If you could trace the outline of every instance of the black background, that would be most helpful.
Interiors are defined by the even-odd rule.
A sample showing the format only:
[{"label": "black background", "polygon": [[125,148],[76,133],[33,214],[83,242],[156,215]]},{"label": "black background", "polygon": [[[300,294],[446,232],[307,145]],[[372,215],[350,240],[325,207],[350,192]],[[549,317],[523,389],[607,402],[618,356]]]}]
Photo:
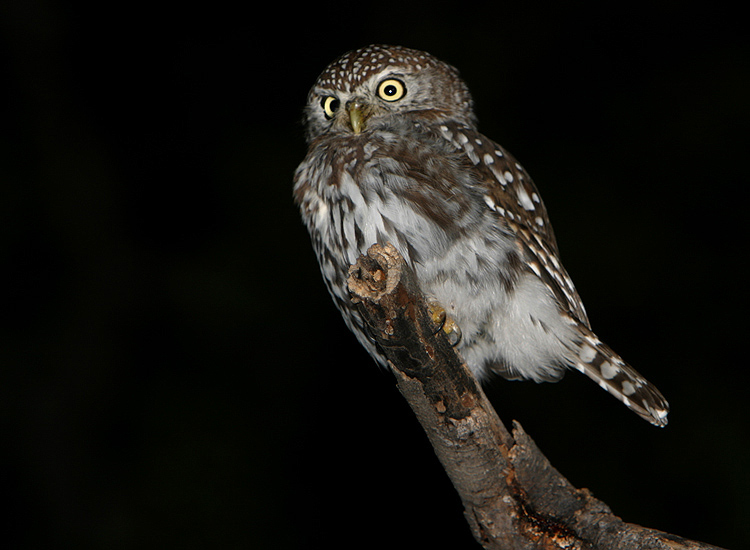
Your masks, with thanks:
[{"label": "black background", "polygon": [[624,7],[592,2],[445,4],[362,3],[264,6],[95,4],[11,0],[0,7],[0,248],[3,284],[0,323],[0,493],[5,503],[4,548],[348,548],[374,545],[395,548],[475,548],[457,498],[389,374],[380,370],[358,347],[325,294],[310,245],[291,199],[292,174],[305,152],[300,118],[307,91],[326,64],[345,51],[373,42],[396,43],[428,51],[458,67],[474,93],[482,131],[514,153],[536,180],[550,212],[566,266],[576,282],[597,333],[660,388],[673,405],[667,429],[652,428],[575,372],[557,385],[494,381],[487,389],[503,420],[518,419],[560,471],[579,487],[587,487],[625,520],[727,547],[741,548],[750,505],[746,266],[750,50],[743,18],[715,2],[697,7],[668,0]]}]

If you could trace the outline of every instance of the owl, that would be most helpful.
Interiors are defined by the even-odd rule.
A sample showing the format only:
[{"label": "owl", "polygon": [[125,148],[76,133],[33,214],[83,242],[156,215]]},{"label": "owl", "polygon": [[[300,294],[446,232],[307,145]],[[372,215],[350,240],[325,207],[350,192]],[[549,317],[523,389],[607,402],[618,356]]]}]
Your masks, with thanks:
[{"label": "owl", "polygon": [[344,54],[325,69],[310,91],[304,115],[308,153],[295,172],[293,195],[309,233],[327,289],[351,330],[375,360],[386,366],[386,358],[368,336],[361,317],[350,301],[346,283],[349,266],[372,245],[390,243],[400,252],[435,314],[446,319],[443,328],[475,377],[484,382],[493,372],[505,378],[557,382],[570,367],[585,374],[643,418],[658,426],[666,426],[669,407],[661,393],[592,332],[586,311],[572,282],[561,262],[556,240],[541,196],[525,169],[502,147],[478,132],[471,94],[455,68],[424,52],[397,46],[373,45]]}]

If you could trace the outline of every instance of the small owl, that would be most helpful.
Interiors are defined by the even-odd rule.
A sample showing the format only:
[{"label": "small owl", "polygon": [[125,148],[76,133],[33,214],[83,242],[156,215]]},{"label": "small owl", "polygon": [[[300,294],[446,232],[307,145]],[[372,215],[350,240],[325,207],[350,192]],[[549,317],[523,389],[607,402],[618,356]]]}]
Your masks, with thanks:
[{"label": "small owl", "polygon": [[437,314],[446,316],[445,328],[470,370],[482,381],[492,372],[507,378],[557,382],[569,367],[585,374],[639,415],[657,426],[667,425],[668,404],[659,391],[593,334],[582,302],[559,258],[557,243],[539,193],[526,171],[505,149],[479,133],[470,92],[455,68],[423,52],[396,46],[374,45],[345,54],[326,68],[309,93],[305,114],[308,154],[295,172],[294,197],[310,234],[326,286],[349,327],[372,356],[384,366],[387,361],[365,333],[364,322],[351,303],[346,284],[348,267],[373,244],[392,243],[411,267],[421,290]]}]

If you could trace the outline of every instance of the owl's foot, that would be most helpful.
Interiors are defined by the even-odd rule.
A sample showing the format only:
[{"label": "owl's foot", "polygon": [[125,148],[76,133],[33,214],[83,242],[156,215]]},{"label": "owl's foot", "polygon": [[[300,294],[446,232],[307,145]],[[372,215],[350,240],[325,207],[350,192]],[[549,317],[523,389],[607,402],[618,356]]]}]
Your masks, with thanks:
[{"label": "owl's foot", "polygon": [[452,346],[456,346],[459,342],[461,338],[461,330],[457,323],[449,316],[444,308],[438,302],[430,302],[428,305],[432,321],[440,328],[447,336],[449,342]]}]

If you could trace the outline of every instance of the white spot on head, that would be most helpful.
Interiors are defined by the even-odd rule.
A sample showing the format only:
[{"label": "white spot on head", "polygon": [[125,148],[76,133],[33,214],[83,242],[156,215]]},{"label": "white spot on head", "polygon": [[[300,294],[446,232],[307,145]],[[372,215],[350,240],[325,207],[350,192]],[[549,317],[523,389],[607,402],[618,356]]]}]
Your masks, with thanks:
[{"label": "white spot on head", "polygon": [[494,162],[494,158],[489,154],[487,153],[483,155],[483,159],[484,163],[488,165],[492,165]]},{"label": "white spot on head", "polygon": [[507,183],[509,183],[513,182],[514,178],[512,173],[509,171],[505,171],[503,174],[503,176]]}]

